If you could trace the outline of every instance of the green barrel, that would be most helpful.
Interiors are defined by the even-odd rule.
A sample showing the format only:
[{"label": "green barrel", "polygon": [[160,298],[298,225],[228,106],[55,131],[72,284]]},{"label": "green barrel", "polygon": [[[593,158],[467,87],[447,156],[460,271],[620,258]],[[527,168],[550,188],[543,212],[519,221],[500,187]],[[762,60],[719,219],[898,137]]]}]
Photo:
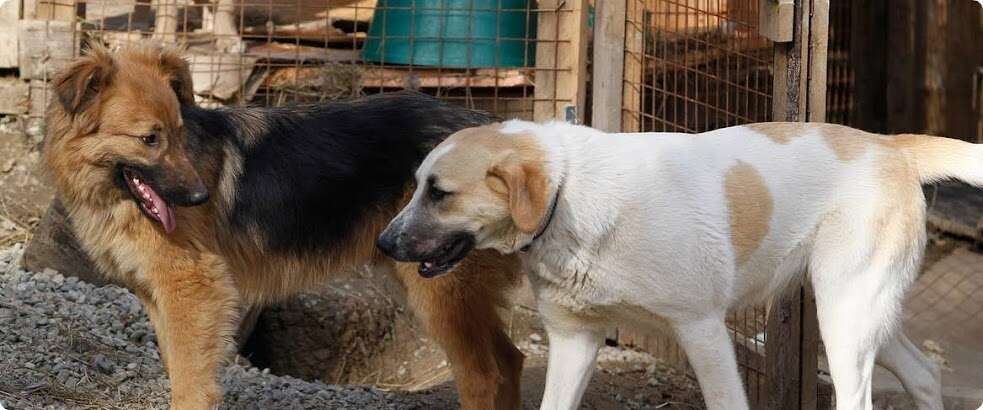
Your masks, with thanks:
[{"label": "green barrel", "polygon": [[502,67],[534,66],[536,27],[536,14],[530,6],[530,0],[379,0],[362,51],[363,60],[371,62],[463,68]]}]

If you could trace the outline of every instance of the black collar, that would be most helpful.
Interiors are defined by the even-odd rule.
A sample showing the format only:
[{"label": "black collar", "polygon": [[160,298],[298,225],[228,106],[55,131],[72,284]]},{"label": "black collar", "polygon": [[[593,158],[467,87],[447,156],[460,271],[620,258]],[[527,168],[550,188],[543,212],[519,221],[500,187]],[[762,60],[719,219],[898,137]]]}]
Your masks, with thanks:
[{"label": "black collar", "polygon": [[546,217],[545,222],[538,231],[529,242],[520,249],[521,252],[527,252],[530,248],[533,243],[543,235],[550,225],[554,216],[557,205],[559,201],[560,191],[558,186],[557,191],[554,197],[548,213]]}]

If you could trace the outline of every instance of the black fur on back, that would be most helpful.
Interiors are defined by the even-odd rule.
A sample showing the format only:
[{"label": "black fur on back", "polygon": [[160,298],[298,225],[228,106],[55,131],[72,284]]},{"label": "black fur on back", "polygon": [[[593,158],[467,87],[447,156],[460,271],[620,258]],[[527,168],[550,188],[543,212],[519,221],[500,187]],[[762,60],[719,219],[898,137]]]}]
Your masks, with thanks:
[{"label": "black fur on back", "polygon": [[230,146],[243,157],[242,174],[236,182],[236,196],[231,201],[230,224],[238,229],[257,225],[268,241],[267,246],[276,251],[301,252],[341,245],[368,211],[392,208],[412,180],[414,171],[431,148],[455,131],[496,121],[492,115],[447,104],[424,94],[406,91],[376,95],[351,101],[283,108],[231,108],[212,110],[185,106],[182,112],[193,159],[206,160],[220,154],[222,146]]}]

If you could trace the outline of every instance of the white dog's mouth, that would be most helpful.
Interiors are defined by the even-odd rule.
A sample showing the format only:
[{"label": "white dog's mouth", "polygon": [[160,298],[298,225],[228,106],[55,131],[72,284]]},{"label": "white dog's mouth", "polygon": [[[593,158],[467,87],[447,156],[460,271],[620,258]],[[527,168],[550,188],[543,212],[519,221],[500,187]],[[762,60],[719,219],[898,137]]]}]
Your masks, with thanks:
[{"label": "white dog's mouth", "polygon": [[418,269],[418,273],[425,278],[430,278],[438,276],[453,270],[475,247],[475,243],[474,238],[470,235],[457,235],[445,245],[440,248],[433,257],[422,260]]}]

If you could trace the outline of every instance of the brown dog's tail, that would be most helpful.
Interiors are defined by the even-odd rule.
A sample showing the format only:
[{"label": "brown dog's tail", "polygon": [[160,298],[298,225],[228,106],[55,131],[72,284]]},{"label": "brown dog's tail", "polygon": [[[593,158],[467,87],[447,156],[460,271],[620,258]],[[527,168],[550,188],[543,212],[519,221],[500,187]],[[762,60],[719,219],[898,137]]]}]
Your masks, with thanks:
[{"label": "brown dog's tail", "polygon": [[957,179],[975,186],[983,187],[983,144],[976,144],[954,139],[923,135],[901,135],[896,137],[899,141],[899,148],[913,158],[922,183],[929,183],[947,179]]}]

